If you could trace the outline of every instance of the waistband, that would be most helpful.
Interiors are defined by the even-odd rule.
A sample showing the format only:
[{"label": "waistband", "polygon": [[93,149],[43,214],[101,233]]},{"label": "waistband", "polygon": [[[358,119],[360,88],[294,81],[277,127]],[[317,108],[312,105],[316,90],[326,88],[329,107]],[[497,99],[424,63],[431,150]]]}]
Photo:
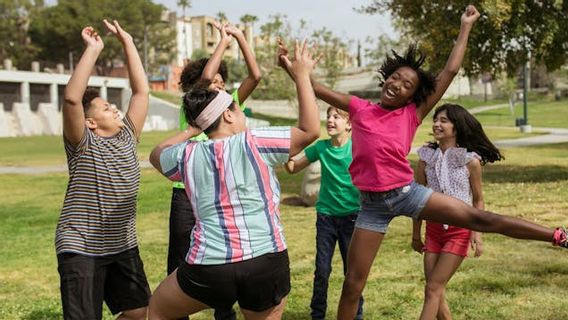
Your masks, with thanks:
[{"label": "waistband", "polygon": [[414,181],[410,183],[410,184],[386,191],[381,192],[365,191],[360,191],[361,197],[361,198],[365,199],[370,200],[378,198],[382,199],[387,198],[398,195],[403,192],[403,190],[407,192],[411,187],[414,182]]}]

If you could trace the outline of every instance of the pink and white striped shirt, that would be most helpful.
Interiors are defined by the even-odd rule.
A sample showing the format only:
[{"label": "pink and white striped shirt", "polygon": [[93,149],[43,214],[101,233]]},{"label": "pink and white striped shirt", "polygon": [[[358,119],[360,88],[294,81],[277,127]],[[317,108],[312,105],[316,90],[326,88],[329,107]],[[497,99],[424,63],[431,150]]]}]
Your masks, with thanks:
[{"label": "pink and white striped shirt", "polygon": [[253,129],[222,139],[197,142],[189,141],[165,149],[160,156],[162,171],[170,180],[184,182],[196,219],[196,224],[192,231],[190,248],[186,256],[187,263],[207,265],[233,263],[257,257],[267,253],[281,252],[287,248],[279,215],[280,187],[273,167],[284,163],[289,159],[290,137],[290,127],[271,127]]}]

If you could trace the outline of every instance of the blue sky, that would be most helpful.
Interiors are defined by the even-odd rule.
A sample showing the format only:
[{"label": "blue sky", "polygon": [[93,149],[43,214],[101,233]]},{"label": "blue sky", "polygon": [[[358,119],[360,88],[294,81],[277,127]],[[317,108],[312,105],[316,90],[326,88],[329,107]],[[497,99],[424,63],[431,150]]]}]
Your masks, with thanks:
[{"label": "blue sky", "polygon": [[[372,2],[368,0],[283,0],[279,1],[269,0],[191,0],[192,7],[186,10],[186,15],[206,15],[215,16],[217,12],[223,11],[231,21],[238,22],[240,17],[245,14],[251,14],[257,16],[260,20],[256,23],[256,27],[268,21],[268,17],[278,13],[287,15],[289,20],[297,26],[301,18],[308,22],[309,29],[318,29],[325,27],[331,30],[338,36],[364,41],[367,36],[375,38],[381,34],[386,33],[391,37],[396,36],[389,16],[381,15],[367,15],[355,12],[353,9]],[[181,13],[177,6],[177,0],[153,0],[157,3],[161,3],[171,10],[177,10]]]}]

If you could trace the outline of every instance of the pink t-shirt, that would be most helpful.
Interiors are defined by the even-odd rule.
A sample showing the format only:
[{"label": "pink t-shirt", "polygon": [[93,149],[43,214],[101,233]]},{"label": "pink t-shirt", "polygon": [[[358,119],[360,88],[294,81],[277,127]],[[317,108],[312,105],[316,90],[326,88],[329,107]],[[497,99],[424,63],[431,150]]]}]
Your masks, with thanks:
[{"label": "pink t-shirt", "polygon": [[414,177],[413,172],[407,157],[411,149],[411,145],[417,129],[421,122],[417,115],[416,106],[414,102],[395,110],[386,110],[378,104],[353,96],[349,105],[350,116],[352,124],[352,145],[353,160],[349,170],[352,177],[353,184],[362,191],[382,192],[397,188],[411,183]]}]

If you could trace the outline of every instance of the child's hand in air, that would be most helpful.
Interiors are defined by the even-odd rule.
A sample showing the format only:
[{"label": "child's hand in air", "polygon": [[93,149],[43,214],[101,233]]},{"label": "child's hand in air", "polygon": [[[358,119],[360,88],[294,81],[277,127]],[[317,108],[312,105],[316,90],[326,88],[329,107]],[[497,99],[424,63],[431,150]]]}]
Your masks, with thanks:
[{"label": "child's hand in air", "polygon": [[228,34],[227,29],[227,25],[229,25],[228,23],[226,24],[222,24],[218,22],[214,22],[214,24],[213,24],[216,29],[219,30],[221,37],[220,43],[222,43],[227,47],[231,44],[232,40],[232,35]]},{"label": "child's hand in air", "polygon": [[81,36],[85,45],[85,46],[90,47],[96,49],[101,52],[104,47],[104,44],[101,38],[98,34],[94,29],[93,27],[89,26],[88,26],[82,29]]},{"label": "child's hand in air", "polygon": [[287,69],[291,72],[295,79],[299,77],[307,76],[308,77],[321,57],[321,55],[314,58],[313,55],[313,48],[308,50],[306,41],[305,39],[301,45],[296,41],[294,54],[294,58],[292,61],[286,56],[282,56]]},{"label": "child's hand in air", "polygon": [[133,40],[132,36],[123,29],[122,28],[119,24],[117,20],[113,20],[112,24],[110,23],[105,19],[104,18],[103,22],[107,30],[111,33],[115,35],[120,42],[124,44],[125,43],[132,42]]},{"label": "child's hand in air", "polygon": [[465,12],[462,14],[461,19],[461,24],[463,25],[467,25],[471,26],[477,21],[480,16],[480,14],[476,8],[476,7],[472,5],[468,5],[466,8]]},{"label": "child's hand in air", "polygon": [[227,34],[234,37],[235,38],[242,37],[240,36],[244,37],[244,35],[243,31],[234,25],[230,23],[226,23],[228,24],[225,24],[225,29]]},{"label": "child's hand in air", "polygon": [[283,56],[288,57],[289,52],[284,42],[281,38],[277,38],[278,47],[277,54],[278,65],[282,68],[285,69],[286,67],[285,60],[284,62]]}]

